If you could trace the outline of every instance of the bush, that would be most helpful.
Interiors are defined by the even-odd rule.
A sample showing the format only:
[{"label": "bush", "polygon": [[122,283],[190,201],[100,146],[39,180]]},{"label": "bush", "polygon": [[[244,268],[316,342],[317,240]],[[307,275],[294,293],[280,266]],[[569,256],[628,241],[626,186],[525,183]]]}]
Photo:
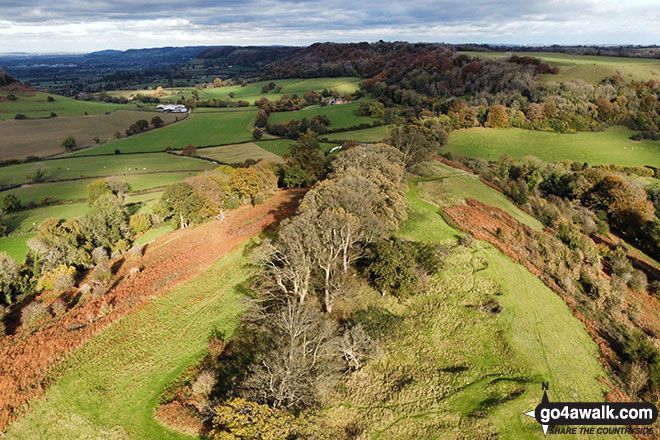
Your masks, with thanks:
[{"label": "bush", "polygon": [[[129,249],[129,243],[128,241],[124,239],[119,239],[113,246],[113,255],[117,255],[114,253],[118,252],[120,253],[119,256],[120,256]],[[117,257],[113,257],[111,258],[115,258]]]},{"label": "bush", "polygon": [[212,391],[216,384],[216,374],[209,370],[203,370],[199,375],[193,384],[191,388],[194,395],[201,395],[207,397]]},{"label": "bush", "polygon": [[75,281],[74,276],[76,271],[58,271],[55,276],[53,284],[54,290],[58,292],[64,291],[74,287]]},{"label": "bush", "polygon": [[636,292],[642,292],[646,291],[648,283],[647,278],[645,273],[639,270],[633,270],[628,284],[631,289]]},{"label": "bush", "polygon": [[372,249],[372,256],[371,261],[365,269],[365,275],[371,280],[374,285],[383,295],[388,293],[398,296],[403,296],[411,294],[415,292],[417,288],[419,280],[415,272],[416,263],[415,259],[416,255],[414,248],[407,243],[397,240],[387,240],[376,243]]},{"label": "bush", "polygon": [[54,315],[58,315],[62,313],[66,310],[66,306],[64,302],[61,298],[57,298],[51,305],[50,307],[51,311]]},{"label": "bush", "polygon": [[110,266],[107,262],[101,262],[96,266],[92,272],[91,279],[97,282],[104,282],[112,276],[112,272]]},{"label": "bush", "polygon": [[35,301],[27,305],[21,312],[21,324],[25,326],[31,326],[49,316],[48,309],[43,303]]},{"label": "bush", "polygon": [[149,215],[145,214],[135,214],[130,217],[129,224],[134,234],[139,235],[144,233],[150,229],[152,225],[151,219]]},{"label": "bush", "polygon": [[109,257],[107,252],[105,248],[101,247],[96,247],[92,252],[92,259],[95,264],[104,263],[102,262],[107,262]]},{"label": "bush", "polygon": [[474,238],[471,234],[467,233],[460,237],[458,243],[460,243],[458,244],[467,248],[471,248],[474,244]]},{"label": "bush", "polygon": [[76,274],[77,274],[75,267],[70,266],[60,265],[56,269],[43,273],[37,284],[36,291],[47,290],[56,290],[58,291],[65,290],[73,286]]}]

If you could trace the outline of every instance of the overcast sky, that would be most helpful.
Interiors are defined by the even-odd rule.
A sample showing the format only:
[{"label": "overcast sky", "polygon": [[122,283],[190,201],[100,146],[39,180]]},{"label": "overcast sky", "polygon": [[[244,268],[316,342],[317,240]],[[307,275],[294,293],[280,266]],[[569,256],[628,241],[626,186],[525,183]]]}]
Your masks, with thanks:
[{"label": "overcast sky", "polygon": [[75,0],[0,0],[0,52],[88,52],[93,50],[192,45],[304,45],[319,41],[333,41],[337,42],[389,40],[531,44],[660,44],[660,0],[438,0],[434,1],[348,0],[331,1],[275,0],[107,0],[97,1]]}]

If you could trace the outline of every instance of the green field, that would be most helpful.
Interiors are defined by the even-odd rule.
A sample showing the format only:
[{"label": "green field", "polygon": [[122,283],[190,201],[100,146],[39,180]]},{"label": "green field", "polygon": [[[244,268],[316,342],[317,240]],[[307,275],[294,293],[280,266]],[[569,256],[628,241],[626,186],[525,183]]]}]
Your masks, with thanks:
[{"label": "green field", "polygon": [[535,156],[545,161],[554,162],[566,159],[579,162],[586,162],[592,165],[613,163],[629,166],[660,166],[660,141],[633,141],[628,138],[634,133],[624,127],[613,127],[601,132],[583,132],[572,134],[564,134],[517,129],[497,129],[479,128],[463,129],[452,132],[448,144],[441,151],[473,157],[479,157],[494,161],[504,154],[517,158],[529,155]]},{"label": "green field", "polygon": [[332,141],[332,140],[351,141],[371,143],[381,142],[387,137],[392,126],[379,126],[379,127],[336,133],[321,136]]},{"label": "green field", "polygon": [[[56,95],[39,92],[24,92],[17,91],[12,92],[18,99],[15,101],[10,101],[6,99],[0,99],[0,120],[7,119],[14,119],[15,115],[19,113],[24,115],[29,118],[47,118],[53,112],[60,116],[84,115],[86,111],[90,115],[97,115],[112,111],[116,109],[134,109],[135,105],[125,104],[127,105],[105,103],[101,102],[83,101]],[[4,98],[11,92],[0,92],[0,97]],[[47,102],[48,96],[52,96],[55,100],[54,102]]]},{"label": "green field", "polygon": [[224,257],[196,278],[164,295],[157,297],[143,307],[106,328],[57,367],[55,375],[61,375],[42,399],[35,403],[27,414],[8,428],[7,439],[31,440],[40,438],[54,440],[87,439],[119,439],[143,440],[191,439],[188,435],[173,432],[159,424],[153,417],[162,390],[206,351],[208,339],[213,329],[218,329],[228,337],[236,329],[243,306],[238,286],[250,274],[247,265],[248,259],[241,248]]},{"label": "green field", "polygon": [[28,251],[27,241],[32,237],[36,235],[35,233],[28,233],[30,234],[15,235],[7,237],[0,237],[0,252],[6,252],[11,257],[17,261],[22,262],[25,258]]},{"label": "green field", "polygon": [[[596,84],[608,77],[615,75],[620,75],[627,81],[646,81],[653,78],[660,79],[660,60],[654,59],[575,55],[559,53],[537,52],[521,52],[516,54],[520,56],[530,56],[541,58],[552,66],[557,66],[561,71],[557,74],[545,74],[542,81],[547,82],[561,82],[576,79],[581,79],[592,84]],[[514,52],[462,52],[471,56],[484,57],[498,59],[510,57]]]},{"label": "green field", "polygon": [[71,203],[69,204],[57,205],[40,208],[25,210],[7,214],[2,217],[8,228],[7,233],[23,233],[35,231],[37,226],[44,220],[48,218],[53,217],[60,219],[71,219],[79,217],[87,213],[88,209],[87,203]]},{"label": "green field", "polygon": [[73,154],[75,156],[80,156],[104,154],[112,154],[117,148],[123,153],[163,151],[168,147],[176,149],[181,149],[187,145],[204,146],[230,144],[252,139],[253,124],[256,111],[243,111],[239,112],[193,113],[184,121],[142,134],[111,142],[101,146],[84,150]]},{"label": "green field", "polygon": [[113,155],[100,159],[96,157],[83,157],[56,159],[8,166],[0,168],[0,185],[9,185],[29,182],[29,176],[40,169],[47,171],[46,181],[51,181],[92,177],[118,175],[125,176],[149,173],[175,171],[202,170],[213,168],[213,164],[207,161],[189,157],[172,155],[167,153],[152,154]]},{"label": "green field", "polygon": [[[288,79],[272,81],[283,89],[278,93],[261,93],[262,86],[269,84],[271,81],[263,81],[252,83],[244,87],[239,85],[216,88],[197,89],[200,99],[230,99],[234,101],[245,100],[252,106],[256,100],[264,97],[272,101],[278,100],[284,95],[290,95],[297,94],[301,96],[308,91],[337,90],[340,94],[353,93],[358,90],[361,79],[353,77],[342,77],[336,78]],[[162,91],[166,94],[159,99],[162,101],[174,102],[182,98],[187,99],[192,97],[192,92],[196,88],[166,88]],[[139,93],[148,96],[154,96],[155,90],[123,90],[109,92],[109,96],[120,96],[129,97]],[[234,94],[234,98],[228,98],[230,93]]]},{"label": "green field", "polygon": [[140,119],[149,122],[157,115],[166,123],[175,121],[175,114],[161,114],[154,112],[148,112],[121,110],[105,115],[74,116],[45,119],[25,120],[12,120],[0,121],[0,138],[4,140],[0,155],[0,159],[9,159],[24,158],[30,155],[35,155],[41,157],[63,153],[61,142],[69,136],[73,136],[79,148],[96,144],[95,139],[105,142],[114,138],[115,132],[119,131],[122,135],[129,126]]},{"label": "green field", "polygon": [[215,160],[216,161],[227,164],[241,163],[248,159],[279,162],[282,160],[280,156],[262,148],[256,143],[251,142],[245,143],[200,149],[198,151],[198,156]]},{"label": "green field", "polygon": [[[402,319],[394,331],[396,336],[383,341],[384,357],[364,368],[355,382],[325,409],[329,419],[355,420],[355,425],[364,427],[362,437],[374,439],[498,438],[503,439],[543,439],[542,427],[522,413],[536,407],[542,396],[540,381],[550,382],[549,398],[555,401],[604,401],[604,388],[596,378],[606,375],[598,359],[598,348],[563,301],[525,268],[513,262],[487,243],[480,242],[470,248],[457,247],[446,261],[441,273],[428,283],[423,293],[405,301],[400,305],[393,305],[383,298],[373,299],[390,314]],[[416,240],[453,243],[461,233],[445,223],[435,206],[420,199],[419,179],[411,179],[408,196],[409,216],[398,235]],[[501,314],[487,314],[476,307],[489,301],[497,301],[502,308]],[[497,196],[484,194],[495,190],[485,187],[465,191],[466,196],[491,198]],[[403,384],[393,391],[385,384],[399,379]],[[506,210],[515,215],[523,215],[513,205]],[[473,177],[465,175],[466,183]]]},{"label": "green field", "polygon": [[[31,201],[37,203],[44,196],[54,197],[56,201],[75,201],[87,198],[87,185],[97,179],[82,179],[80,180],[34,184],[29,184],[16,189],[0,191],[0,201],[8,194],[15,194],[24,204]],[[197,170],[192,172],[172,172],[136,175],[120,176],[119,179],[129,184],[129,191],[134,192],[147,190],[164,186],[198,174]]]},{"label": "green field", "polygon": [[357,116],[357,110],[359,106],[358,100],[347,104],[320,106],[318,105],[306,107],[302,110],[287,112],[275,112],[270,115],[268,121],[269,124],[278,124],[294,120],[301,120],[304,118],[309,118],[320,115],[325,115],[329,117],[331,123],[328,128],[343,128],[355,126],[364,123],[370,124],[376,120],[368,116]]},{"label": "green field", "polygon": [[[290,150],[290,146],[296,142],[295,140],[287,139],[277,139],[275,140],[254,142],[259,146],[264,149],[279,156],[283,156]],[[322,152],[327,152],[338,144],[334,143],[320,142],[319,145]]]}]

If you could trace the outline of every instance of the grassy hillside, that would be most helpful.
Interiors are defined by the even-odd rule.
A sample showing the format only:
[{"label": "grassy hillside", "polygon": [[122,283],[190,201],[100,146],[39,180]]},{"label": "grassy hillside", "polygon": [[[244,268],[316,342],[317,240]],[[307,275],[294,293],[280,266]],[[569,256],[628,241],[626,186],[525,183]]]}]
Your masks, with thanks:
[{"label": "grassy hillside", "polygon": [[[7,233],[23,233],[35,231],[38,225],[44,220],[50,217],[54,217],[60,219],[71,219],[79,217],[87,213],[89,208],[87,203],[73,203],[69,204],[57,205],[40,208],[25,210],[7,214],[3,216],[3,220],[8,226]],[[1,246],[0,250],[3,250]]]},{"label": "grassy hillside", "polygon": [[[274,139],[276,140],[260,141],[255,143],[265,150],[266,150],[279,156],[283,156],[290,150],[290,146],[296,142],[295,140],[287,139]],[[338,144],[335,143],[319,142],[321,151],[327,152]]]},{"label": "grassy hillside", "polygon": [[458,130],[451,133],[449,141],[442,151],[474,157],[480,157],[490,160],[495,160],[505,153],[517,159],[526,155],[532,155],[546,161],[553,162],[565,159],[592,164],[616,163],[621,165],[638,166],[650,165],[656,167],[660,162],[660,141],[633,141],[628,138],[634,133],[624,127],[612,127],[602,132],[584,132],[572,134],[564,134],[517,129],[497,129],[477,128]]},{"label": "grassy hillside", "polygon": [[122,110],[105,115],[75,116],[28,120],[8,120],[0,122],[0,138],[5,139],[3,147],[0,151],[0,159],[9,159],[24,158],[30,155],[35,155],[41,157],[62,153],[61,143],[67,136],[74,136],[79,147],[94,145],[97,138],[102,142],[108,141],[114,138],[115,132],[119,131],[123,135],[129,126],[140,119],[150,122],[153,117],[157,115],[166,123],[175,121],[175,114],[164,114],[153,112],[145,112]]},{"label": "grassy hillside", "polygon": [[[20,113],[24,115],[28,118],[48,118],[52,112],[60,116],[84,115],[86,111],[90,115],[98,115],[118,109],[126,108],[128,109],[135,108],[135,105],[128,104],[124,105],[89,101],[83,101],[56,95],[35,91],[19,91],[7,92],[0,92],[0,120],[7,119],[14,119],[15,115]],[[7,99],[7,97],[11,92],[18,98],[14,101]],[[48,102],[48,97],[52,97],[54,101]]]},{"label": "grassy hillside", "polygon": [[[608,77],[619,75],[628,81],[646,81],[653,78],[660,79],[660,60],[652,59],[575,55],[559,53],[535,52],[522,52],[516,54],[522,56],[530,56],[541,58],[553,66],[559,67],[560,72],[554,75],[550,74],[544,75],[542,80],[546,82],[561,82],[576,79],[580,79],[595,84]],[[474,56],[493,58],[508,58],[515,52],[463,52],[469,55]]]},{"label": "grassy hillside", "polygon": [[130,175],[170,171],[201,170],[213,168],[213,164],[207,161],[183,156],[176,156],[165,153],[153,154],[114,155],[105,157],[101,160],[96,157],[81,157],[42,161],[8,166],[0,168],[0,185],[7,185],[30,182],[29,176],[37,170],[43,170],[47,173],[45,181],[53,181],[67,179],[75,179],[93,176]]},{"label": "grassy hillside", "polygon": [[355,101],[347,104],[338,105],[318,106],[318,105],[306,107],[301,110],[289,112],[276,112],[271,114],[268,120],[269,124],[277,124],[293,120],[301,120],[304,118],[309,118],[320,115],[325,115],[329,117],[331,123],[328,128],[342,128],[354,126],[363,123],[371,123],[376,119],[366,116],[357,116],[357,110],[359,106],[359,102]]},{"label": "grassy hillside", "polygon": [[168,147],[176,149],[181,149],[190,143],[197,146],[228,144],[244,141],[252,139],[253,124],[256,111],[248,110],[244,111],[207,113],[192,114],[184,121],[142,134],[111,142],[101,146],[84,150],[72,155],[79,156],[106,154],[112,154],[117,148],[123,153],[163,151]]},{"label": "grassy hillside", "polygon": [[41,438],[56,440],[91,438],[146,440],[188,439],[192,437],[173,432],[159,424],[153,417],[160,393],[166,385],[205,352],[209,334],[216,328],[229,337],[238,325],[238,318],[243,309],[239,285],[248,275],[243,249],[238,249],[220,260],[204,273],[166,295],[157,297],[138,311],[112,324],[58,367],[54,374],[61,377],[49,390],[44,398],[35,404],[28,414],[9,428],[7,438],[23,440]]},{"label": "grassy hillside", "polygon": [[[522,266],[513,262],[489,245],[478,243],[468,248],[456,247],[440,274],[432,279],[422,293],[396,306],[381,298],[375,299],[370,322],[388,334],[383,343],[384,357],[363,369],[325,410],[324,418],[351,422],[362,429],[360,438],[383,439],[413,438],[418,439],[459,438],[543,439],[539,424],[521,413],[536,407],[541,397],[540,381],[550,381],[549,397],[553,400],[603,400],[603,388],[596,378],[605,374],[598,360],[598,348],[562,300]],[[418,240],[453,244],[460,233],[445,223],[436,206],[422,200],[421,180],[412,179],[408,196],[410,215],[400,232],[401,236]],[[465,196],[492,198],[492,188],[476,188],[464,191]],[[488,313],[478,308],[494,301],[501,307],[501,313]],[[450,178],[469,184],[472,177],[463,173]],[[522,214],[514,205],[505,209],[513,215]],[[441,173],[437,177],[443,179],[448,176]]]},{"label": "grassy hillside", "polygon": [[30,238],[37,234],[31,233],[30,234],[18,235],[7,237],[0,237],[0,252],[5,252],[11,257],[18,261],[23,261],[26,256],[28,251],[27,242]]}]

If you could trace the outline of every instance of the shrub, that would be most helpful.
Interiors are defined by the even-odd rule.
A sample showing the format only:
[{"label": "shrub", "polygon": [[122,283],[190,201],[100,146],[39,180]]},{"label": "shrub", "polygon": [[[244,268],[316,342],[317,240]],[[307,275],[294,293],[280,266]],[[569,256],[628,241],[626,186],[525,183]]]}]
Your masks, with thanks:
[{"label": "shrub", "polygon": [[294,417],[287,411],[273,408],[240,398],[233,398],[215,408],[215,415],[212,421],[213,428],[210,433],[210,438],[214,440],[237,439],[281,439],[292,438],[296,430]]},{"label": "shrub", "polygon": [[107,262],[101,262],[93,270],[91,275],[91,279],[98,282],[103,282],[107,280],[112,276],[112,272],[110,266]]},{"label": "shrub", "polygon": [[70,266],[60,265],[56,269],[43,273],[37,284],[36,291],[47,290],[52,290],[54,289],[58,291],[65,290],[73,286],[76,274],[77,273],[75,267]]},{"label": "shrub", "polygon": [[92,252],[92,258],[94,263],[97,264],[101,263],[109,261],[108,260],[108,254],[105,248],[101,247],[96,247]]},{"label": "shrub", "polygon": [[474,242],[474,238],[471,234],[467,233],[460,237],[458,243],[460,243],[458,244],[467,248],[471,248],[473,246]]},{"label": "shrub", "polygon": [[195,146],[191,144],[188,144],[187,146],[183,148],[182,153],[184,155],[189,156],[193,156],[197,155]]},{"label": "shrub", "polygon": [[149,230],[152,225],[151,219],[149,215],[145,214],[135,214],[130,217],[129,224],[134,234],[139,235]]},{"label": "shrub", "polygon": [[21,324],[25,326],[31,326],[43,319],[49,316],[48,309],[43,303],[35,301],[25,306],[21,312]]},{"label": "shrub", "polygon": [[62,313],[66,310],[66,306],[64,302],[61,298],[57,298],[51,305],[50,307],[51,311],[54,315],[58,315]]},{"label": "shrub", "polygon": [[81,286],[80,285],[79,291],[82,295],[86,295],[90,293],[91,293],[92,289],[91,285],[87,283],[86,283]]},{"label": "shrub", "polygon": [[644,292],[647,288],[648,283],[647,278],[645,273],[639,270],[633,270],[629,281],[628,282],[629,287],[633,290],[637,292]]},{"label": "shrub", "polygon": [[59,292],[67,290],[74,287],[75,281],[74,277],[75,271],[71,272],[72,271],[58,271],[55,276],[53,284],[54,290]]},{"label": "shrub", "polygon": [[415,259],[416,253],[411,246],[404,242],[396,240],[387,240],[376,243],[373,247],[373,255],[369,264],[365,270],[365,274],[372,282],[377,289],[383,294],[389,293],[398,296],[404,296],[412,293],[416,290],[419,280],[415,272],[416,263]]},{"label": "shrub", "polygon": [[115,252],[120,252],[119,256],[120,255],[121,255],[129,249],[129,243],[128,241],[124,239],[119,239],[113,246],[113,255],[115,255]]},{"label": "shrub", "polygon": [[195,381],[192,385],[192,391],[194,395],[201,395],[207,397],[212,391],[215,386],[216,382],[216,375],[212,371],[208,370],[203,370],[199,375]]}]

